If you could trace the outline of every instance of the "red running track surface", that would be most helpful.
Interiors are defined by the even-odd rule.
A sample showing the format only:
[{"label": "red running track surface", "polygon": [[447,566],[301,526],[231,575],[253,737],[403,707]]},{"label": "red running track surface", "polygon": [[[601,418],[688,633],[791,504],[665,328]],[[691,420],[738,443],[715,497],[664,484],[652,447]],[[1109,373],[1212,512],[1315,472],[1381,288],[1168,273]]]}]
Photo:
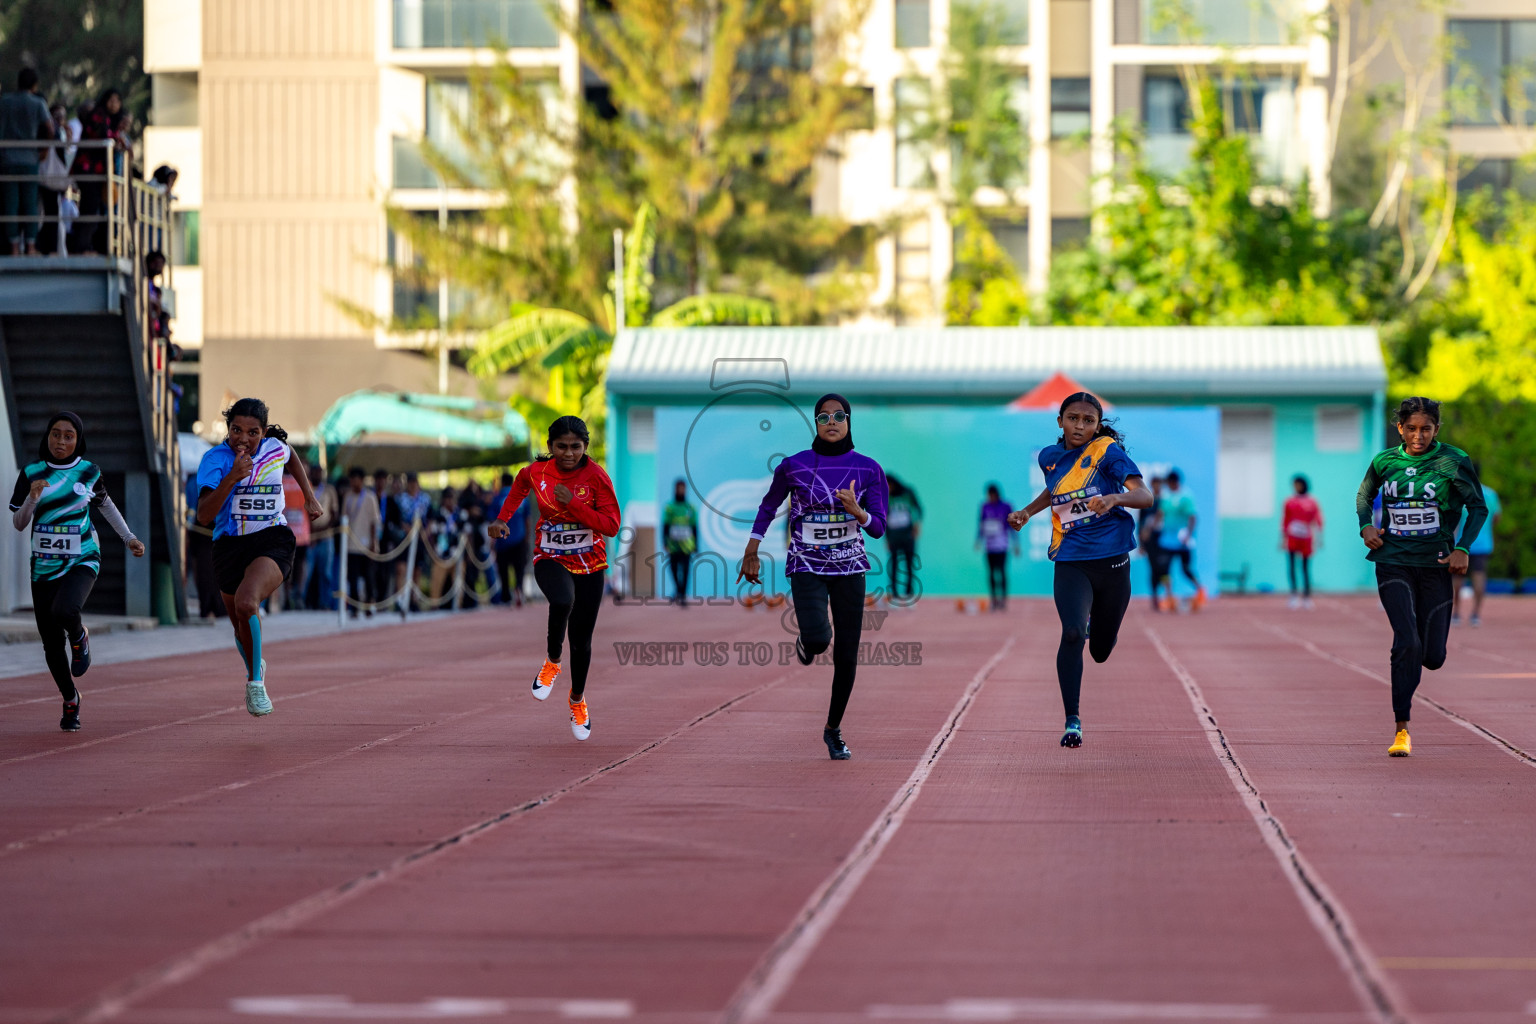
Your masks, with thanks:
[{"label": "red running track surface", "polygon": [[[854,760],[829,762],[819,739],[831,668],[778,664],[779,613],[735,608],[604,607],[590,687],[593,740],[573,741],[561,701],[533,702],[527,688],[541,656],[542,610],[506,611],[268,646],[274,716],[246,716],[235,652],[99,666],[85,679],[84,732],[63,735],[46,676],[0,680],[0,1021],[116,1021],[155,1024],[330,1020],[582,1020],[835,1024],[874,1021],[1269,1021],[1290,1024],[1496,1024],[1530,1020],[1536,1001],[1536,654],[1530,651],[1536,603],[1491,601],[1481,631],[1458,630],[1447,667],[1427,677],[1415,715],[1413,758],[1388,759],[1387,625],[1372,598],[1321,598],[1315,613],[1287,612],[1279,599],[1225,599],[1197,615],[1156,615],[1136,604],[1112,660],[1085,673],[1083,748],[1060,749],[1051,604],[1019,600],[1005,615],[960,615],[946,602],[888,615],[866,640],[922,644],[922,665],[865,666],[844,725]],[[620,664],[615,642],[725,644],[726,666]],[[739,664],[738,642],[771,644],[771,664]]]}]

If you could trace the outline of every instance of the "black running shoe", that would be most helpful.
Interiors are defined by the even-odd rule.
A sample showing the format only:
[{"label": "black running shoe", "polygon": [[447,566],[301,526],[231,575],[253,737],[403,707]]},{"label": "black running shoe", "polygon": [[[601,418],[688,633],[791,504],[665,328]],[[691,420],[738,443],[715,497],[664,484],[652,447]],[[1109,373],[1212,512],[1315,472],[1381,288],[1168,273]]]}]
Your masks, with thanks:
[{"label": "black running shoe", "polygon": [[61,730],[73,732],[81,730],[80,711],[81,694],[77,687],[74,700],[63,702],[63,711],[60,723]]},{"label": "black running shoe", "polygon": [[851,751],[842,738],[839,729],[824,729],[823,739],[826,744],[831,760],[846,760],[851,758]]},{"label": "black running shoe", "polygon": [[1064,732],[1060,742],[1061,747],[1076,748],[1082,746],[1083,736],[1081,722],[1079,716],[1067,716]]},{"label": "black running shoe", "polygon": [[810,666],[815,658],[806,651],[802,638],[797,637],[795,644],[795,651],[797,659],[804,666]]},{"label": "black running shoe", "polygon": [[88,629],[82,625],[82,631],[78,640],[72,640],[70,644],[71,650],[71,669],[73,677],[80,677],[87,671],[91,663]]}]

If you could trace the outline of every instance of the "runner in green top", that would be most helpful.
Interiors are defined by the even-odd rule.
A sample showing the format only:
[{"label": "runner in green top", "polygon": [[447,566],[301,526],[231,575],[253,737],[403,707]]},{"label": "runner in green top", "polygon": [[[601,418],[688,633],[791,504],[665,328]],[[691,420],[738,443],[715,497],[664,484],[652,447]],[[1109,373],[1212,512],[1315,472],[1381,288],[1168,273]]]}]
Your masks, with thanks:
[{"label": "runner in green top", "polygon": [[[1408,730],[1412,700],[1424,669],[1437,670],[1446,660],[1453,592],[1452,574],[1466,574],[1469,563],[1468,548],[1487,520],[1487,509],[1477,476],[1468,453],[1436,440],[1440,427],[1440,402],[1415,396],[1403,402],[1395,416],[1403,444],[1375,455],[1356,496],[1361,535],[1376,566],[1379,595],[1394,632],[1391,660],[1392,695],[1397,731],[1389,755],[1406,757],[1412,750]],[[1373,506],[1379,494],[1382,508],[1379,528],[1373,521]],[[1465,507],[1467,515],[1459,540],[1452,535]]]},{"label": "runner in green top", "polygon": [[89,512],[97,508],[135,557],[143,557],[144,545],[134,537],[105,490],[99,467],[83,458],[86,447],[82,422],[74,413],[60,412],[50,419],[39,449],[39,459],[21,469],[10,503],[13,525],[19,532],[31,528],[32,546],[31,569],[33,608],[44,649],[45,660],[64,701],[61,729],[76,732],[80,727],[80,695],[73,678],[83,675],[90,665],[89,636],[80,614],[101,567],[101,550]]},{"label": "runner in green top", "polygon": [[696,509],[687,502],[687,482],[683,479],[677,479],[674,489],[674,500],[665,507],[661,518],[665,550],[667,554],[675,591],[673,603],[686,608],[689,571],[692,557],[698,546],[698,521]]}]

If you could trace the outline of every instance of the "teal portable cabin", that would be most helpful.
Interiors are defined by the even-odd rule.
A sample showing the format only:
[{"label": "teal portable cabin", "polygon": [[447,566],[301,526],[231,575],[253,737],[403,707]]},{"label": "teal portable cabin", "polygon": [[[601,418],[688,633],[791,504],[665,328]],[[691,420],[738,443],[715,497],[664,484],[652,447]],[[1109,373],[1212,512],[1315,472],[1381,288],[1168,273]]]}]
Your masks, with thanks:
[{"label": "teal portable cabin", "polygon": [[[1012,402],[1061,372],[1102,398],[1127,434],[1127,449],[1149,477],[1178,467],[1197,503],[1196,562],[1208,589],[1284,590],[1287,576],[1279,522],[1295,474],[1306,475],[1323,510],[1326,530],[1312,573],[1317,589],[1349,592],[1372,586],[1355,522],[1354,494],[1383,433],[1386,374],[1375,331],[1370,328],[1264,327],[1146,328],[1021,327],[1017,328],[732,328],[638,329],[621,332],[610,357],[608,459],[625,518],[623,584],[634,593],[649,593],[658,556],[657,515],[681,477],[701,515],[701,560],[718,563],[697,576],[700,593],[722,592],[713,580],[733,573],[776,459],[810,444],[812,404],[823,392],[840,392],[853,403],[854,442],[917,492],[925,515],[918,549],[924,594],[983,594],[986,580],[974,545],[985,484],[996,481],[1016,508],[1040,491],[1035,452],[1056,440],[1055,411],[1019,411]],[[1010,564],[1010,590],[1018,594],[1049,594],[1048,517],[1037,517],[1021,536],[1019,553]],[[884,544],[871,540],[870,553],[884,558]],[[1146,572],[1134,574],[1144,591]]]}]

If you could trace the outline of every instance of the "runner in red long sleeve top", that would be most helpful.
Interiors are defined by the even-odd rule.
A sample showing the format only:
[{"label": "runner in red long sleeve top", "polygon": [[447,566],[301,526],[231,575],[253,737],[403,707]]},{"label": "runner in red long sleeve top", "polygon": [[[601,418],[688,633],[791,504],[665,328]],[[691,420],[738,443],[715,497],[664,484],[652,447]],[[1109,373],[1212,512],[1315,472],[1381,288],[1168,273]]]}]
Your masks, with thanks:
[{"label": "runner in red long sleeve top", "polygon": [[[553,558],[577,575],[600,571],[607,567],[605,538],[617,534],[620,527],[620,512],[613,486],[606,472],[589,458],[584,458],[574,471],[563,472],[554,459],[532,463],[518,473],[497,518],[508,521],[527,495],[534,494],[540,516],[534,543],[535,561]],[[564,484],[574,495],[568,504],[559,503],[554,492],[557,484]]]},{"label": "runner in red long sleeve top", "polygon": [[589,432],[584,422],[576,416],[561,416],[550,425],[547,438],[549,452],[517,474],[496,520],[488,526],[488,535],[495,540],[508,535],[507,522],[530,493],[534,496],[540,516],[535,540],[534,578],[549,604],[547,658],[531,686],[532,695],[540,702],[548,698],[562,669],[561,657],[568,639],[571,658],[570,692],[571,730],[577,740],[587,740],[591,732],[591,714],[584,694],[592,652],[592,639],[603,596],[606,561],[606,537],[617,535],[620,528],[620,512],[614,488],[606,472],[588,457]]}]

